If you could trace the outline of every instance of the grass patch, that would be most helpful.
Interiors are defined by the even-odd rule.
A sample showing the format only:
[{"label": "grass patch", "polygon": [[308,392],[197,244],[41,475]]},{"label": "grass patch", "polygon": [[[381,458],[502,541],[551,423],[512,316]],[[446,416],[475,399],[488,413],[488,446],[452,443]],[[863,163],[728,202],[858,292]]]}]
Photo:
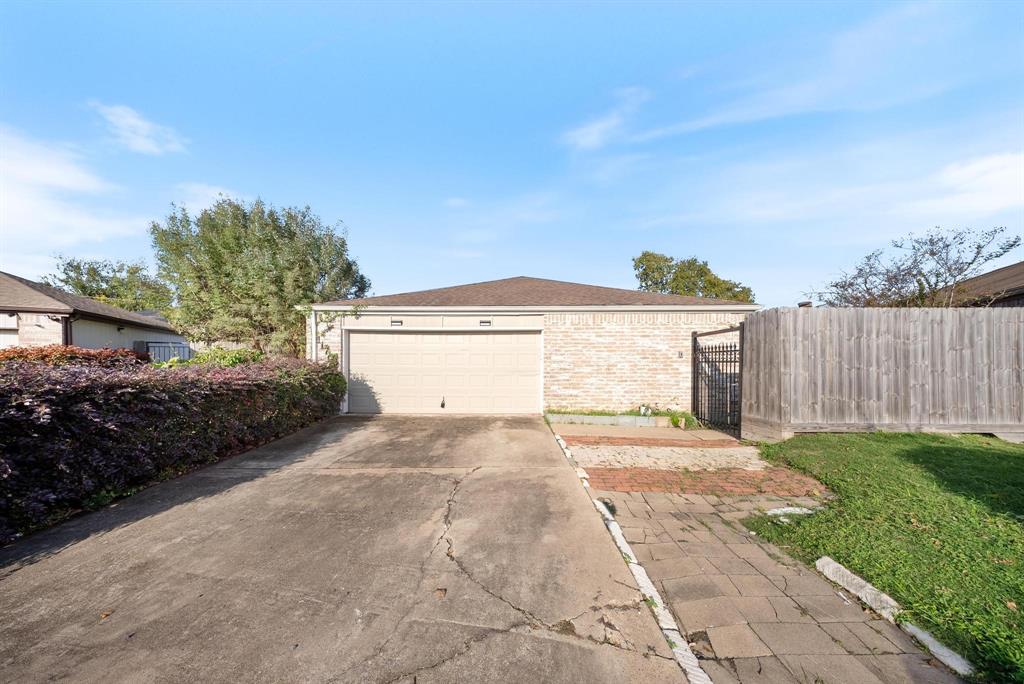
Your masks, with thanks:
[{"label": "grass patch", "polygon": [[799,436],[783,443],[761,447],[767,460],[803,471],[825,483],[838,497],[824,510],[784,525],[764,517],[750,519],[747,524],[759,534],[809,562],[827,554],[894,597],[905,608],[904,618],[932,632],[939,640],[966,656],[979,670],[979,679],[996,682],[1024,680],[1024,447],[988,437],[874,433],[868,434]]}]

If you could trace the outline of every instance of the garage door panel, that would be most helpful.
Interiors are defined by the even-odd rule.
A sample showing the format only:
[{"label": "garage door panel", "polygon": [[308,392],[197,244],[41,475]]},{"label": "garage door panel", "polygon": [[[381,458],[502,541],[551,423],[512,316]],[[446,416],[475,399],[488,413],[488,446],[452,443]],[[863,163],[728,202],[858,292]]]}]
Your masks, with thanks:
[{"label": "garage door panel", "polygon": [[468,386],[469,382],[468,375],[462,374],[449,374],[444,376],[444,387],[454,390],[462,390]]},{"label": "garage door panel", "polygon": [[352,331],[349,336],[349,360],[350,376],[349,411],[363,413],[539,413],[541,400],[541,353],[540,334],[535,332],[437,333],[365,332]]}]

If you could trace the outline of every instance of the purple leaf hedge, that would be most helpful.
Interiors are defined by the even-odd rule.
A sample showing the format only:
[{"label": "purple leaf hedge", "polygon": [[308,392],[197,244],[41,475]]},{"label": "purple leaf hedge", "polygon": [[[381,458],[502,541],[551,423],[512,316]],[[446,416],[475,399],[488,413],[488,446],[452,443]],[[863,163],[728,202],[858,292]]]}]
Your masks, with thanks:
[{"label": "purple leaf hedge", "polygon": [[202,365],[163,369],[142,365],[108,366],[73,364],[54,366],[36,362],[12,361],[0,364],[0,544],[55,521],[76,510],[125,494],[140,486],[251,448],[338,413],[346,382],[336,368],[290,359],[276,359],[228,368]]}]

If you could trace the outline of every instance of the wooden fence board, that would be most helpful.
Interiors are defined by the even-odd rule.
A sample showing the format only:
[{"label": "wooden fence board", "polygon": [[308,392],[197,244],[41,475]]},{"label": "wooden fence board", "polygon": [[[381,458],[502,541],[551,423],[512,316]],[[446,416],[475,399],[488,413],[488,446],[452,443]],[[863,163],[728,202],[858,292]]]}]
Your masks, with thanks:
[{"label": "wooden fence board", "polygon": [[769,427],[783,436],[799,431],[898,429],[957,431],[983,431],[987,428],[1024,432],[1024,308],[1003,307],[963,309],[849,309],[827,308],[773,309],[754,313],[744,322],[743,404],[742,419],[762,432]]}]

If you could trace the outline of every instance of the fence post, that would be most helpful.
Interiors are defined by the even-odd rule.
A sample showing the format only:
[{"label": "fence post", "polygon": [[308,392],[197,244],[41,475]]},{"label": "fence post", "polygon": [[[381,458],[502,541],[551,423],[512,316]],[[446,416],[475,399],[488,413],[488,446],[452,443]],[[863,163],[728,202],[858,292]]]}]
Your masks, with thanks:
[{"label": "fence post", "polygon": [[739,322],[737,365],[737,384],[738,388],[737,395],[737,406],[736,413],[737,419],[736,430],[742,435],[742,426],[743,382],[743,366],[744,344],[744,338],[745,326],[743,321]]},{"label": "fence post", "polygon": [[697,331],[693,331],[692,335],[691,350],[691,412],[695,418],[699,415],[698,404],[699,399],[698,394],[699,381],[698,376],[698,364],[697,360],[698,354],[698,335]]}]

